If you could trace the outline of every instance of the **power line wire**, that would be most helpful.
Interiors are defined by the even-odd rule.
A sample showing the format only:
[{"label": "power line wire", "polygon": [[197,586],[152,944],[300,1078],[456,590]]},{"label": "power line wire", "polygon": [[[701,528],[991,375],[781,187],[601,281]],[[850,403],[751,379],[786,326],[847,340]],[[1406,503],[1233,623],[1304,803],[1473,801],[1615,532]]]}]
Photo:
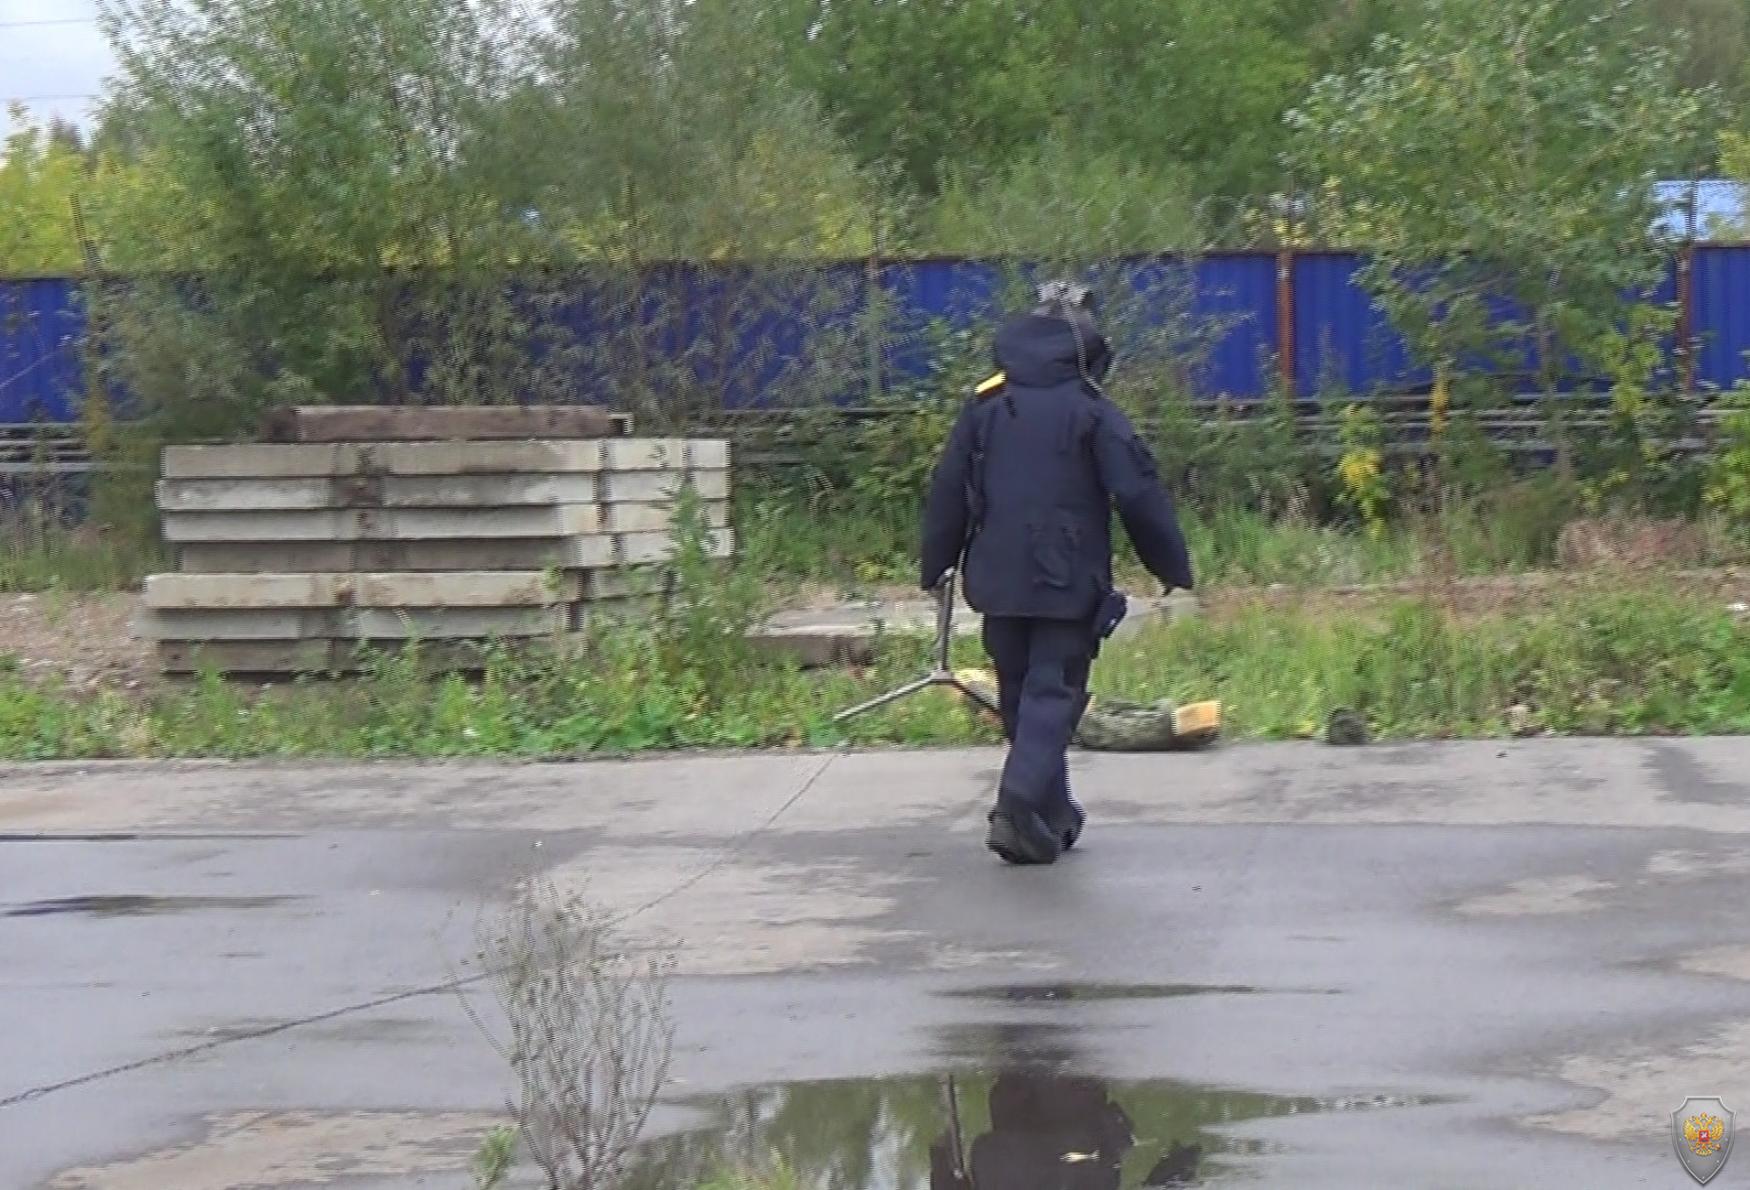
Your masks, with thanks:
[{"label": "power line wire", "polygon": [[56,26],[91,25],[97,24],[99,19],[96,15],[86,17],[37,19],[0,22],[0,29],[47,27]]}]

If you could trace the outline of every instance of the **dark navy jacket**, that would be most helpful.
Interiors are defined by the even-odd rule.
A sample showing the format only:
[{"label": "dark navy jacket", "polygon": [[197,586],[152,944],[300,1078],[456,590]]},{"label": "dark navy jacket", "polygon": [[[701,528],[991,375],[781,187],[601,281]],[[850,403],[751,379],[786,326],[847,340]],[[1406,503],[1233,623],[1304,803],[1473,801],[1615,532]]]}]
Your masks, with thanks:
[{"label": "dark navy jacket", "polygon": [[[1081,381],[1077,337],[1067,320],[1026,314],[1007,323],[999,333],[994,354],[1007,382],[969,402],[958,418],[931,481],[924,517],[920,585],[932,589],[949,569],[961,565],[968,604],[984,615],[1089,620],[1112,585],[1111,513],[1116,510],[1145,567],[1168,588],[1191,589],[1194,577],[1171,497],[1160,480],[1154,458],[1122,411]],[[1111,358],[1105,341],[1096,334],[1081,343],[1090,375],[1102,378]]]}]

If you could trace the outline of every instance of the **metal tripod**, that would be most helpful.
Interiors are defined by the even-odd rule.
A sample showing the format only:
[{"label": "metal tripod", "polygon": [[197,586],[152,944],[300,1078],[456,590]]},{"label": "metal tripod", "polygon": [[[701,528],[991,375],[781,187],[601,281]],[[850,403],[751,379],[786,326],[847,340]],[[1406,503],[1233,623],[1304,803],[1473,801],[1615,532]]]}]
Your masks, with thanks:
[{"label": "metal tripod", "polygon": [[951,687],[994,714],[1000,714],[1000,709],[987,695],[959,679],[950,669],[950,651],[953,637],[952,622],[955,597],[956,573],[950,570],[938,588],[937,634],[934,669],[925,676],[869,701],[841,712],[835,716],[834,722],[842,722],[935,686]]}]

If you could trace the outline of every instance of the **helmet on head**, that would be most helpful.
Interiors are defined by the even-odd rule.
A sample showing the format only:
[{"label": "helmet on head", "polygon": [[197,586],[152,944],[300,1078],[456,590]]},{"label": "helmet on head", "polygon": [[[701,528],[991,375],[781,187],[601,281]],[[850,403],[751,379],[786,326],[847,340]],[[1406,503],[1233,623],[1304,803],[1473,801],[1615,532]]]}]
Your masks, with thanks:
[{"label": "helmet on head", "polygon": [[1082,318],[1090,321],[1098,317],[1097,302],[1091,289],[1086,285],[1072,280],[1056,279],[1044,283],[1038,288],[1036,296],[1036,312],[1040,314]]},{"label": "helmet on head", "polygon": [[1094,387],[1096,394],[1111,364],[1111,351],[1098,323],[1099,310],[1097,301],[1090,286],[1072,280],[1056,279],[1042,284],[1037,290],[1034,316],[1060,319],[1068,323],[1075,335],[1078,365],[1085,381]]}]

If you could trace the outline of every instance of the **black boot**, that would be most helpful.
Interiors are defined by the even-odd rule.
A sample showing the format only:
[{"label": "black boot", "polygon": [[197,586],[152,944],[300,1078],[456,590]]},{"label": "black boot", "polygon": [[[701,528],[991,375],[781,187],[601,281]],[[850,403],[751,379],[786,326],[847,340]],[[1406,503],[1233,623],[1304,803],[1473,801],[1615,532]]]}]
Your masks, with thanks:
[{"label": "black boot", "polygon": [[1007,805],[1000,802],[990,813],[986,846],[1006,862],[1015,865],[1048,865],[1056,862],[1062,851],[1062,837],[1053,830],[1038,813],[1019,805]]},{"label": "black boot", "polygon": [[1074,848],[1084,828],[1086,819],[1085,811],[1074,798],[1066,796],[1066,800],[1055,805],[1047,816],[1048,829],[1061,841],[1062,850],[1066,852]]}]

